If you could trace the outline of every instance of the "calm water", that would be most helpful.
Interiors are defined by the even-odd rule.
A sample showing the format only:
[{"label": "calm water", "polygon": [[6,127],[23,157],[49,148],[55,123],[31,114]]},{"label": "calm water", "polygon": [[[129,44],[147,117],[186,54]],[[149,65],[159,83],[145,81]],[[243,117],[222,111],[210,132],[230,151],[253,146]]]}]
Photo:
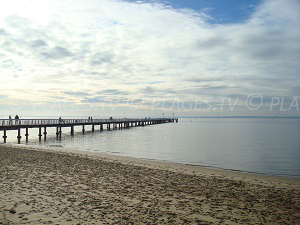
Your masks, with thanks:
[{"label": "calm water", "polygon": [[[88,131],[92,128],[86,125],[86,132],[84,135],[80,132],[81,127],[76,128],[77,132],[72,138],[69,134],[71,128],[63,128],[63,136],[61,140],[56,140],[55,135],[55,128],[48,128],[48,137],[46,142],[38,143],[37,132],[38,129],[31,129],[29,144],[32,145],[53,146],[88,151],[107,153],[117,155],[156,160],[198,165],[266,174],[300,178],[300,119],[191,119],[180,119],[178,123],[172,123],[140,127],[134,127],[129,129],[121,130],[106,131],[100,132],[98,125],[94,133]],[[10,142],[16,143],[16,132],[11,130],[8,134]]]}]

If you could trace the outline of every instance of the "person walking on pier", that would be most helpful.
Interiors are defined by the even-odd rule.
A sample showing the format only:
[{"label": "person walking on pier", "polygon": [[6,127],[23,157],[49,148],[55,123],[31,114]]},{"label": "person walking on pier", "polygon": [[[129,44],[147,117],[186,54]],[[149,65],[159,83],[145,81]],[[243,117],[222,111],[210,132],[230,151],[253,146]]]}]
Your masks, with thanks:
[{"label": "person walking on pier", "polygon": [[10,114],[9,117],[9,125],[12,125],[12,118]]},{"label": "person walking on pier", "polygon": [[15,117],[15,124],[17,125],[19,120],[19,116],[17,114]]}]

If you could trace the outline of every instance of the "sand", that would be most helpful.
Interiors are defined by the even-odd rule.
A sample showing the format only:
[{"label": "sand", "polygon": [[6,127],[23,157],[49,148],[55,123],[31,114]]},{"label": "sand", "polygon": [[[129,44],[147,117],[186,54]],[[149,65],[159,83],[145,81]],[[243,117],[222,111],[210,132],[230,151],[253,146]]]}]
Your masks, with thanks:
[{"label": "sand", "polygon": [[39,149],[1,144],[0,152],[0,224],[300,224],[300,179],[293,179],[210,169],[198,166],[192,166],[135,159],[129,158],[70,151],[54,149]]}]

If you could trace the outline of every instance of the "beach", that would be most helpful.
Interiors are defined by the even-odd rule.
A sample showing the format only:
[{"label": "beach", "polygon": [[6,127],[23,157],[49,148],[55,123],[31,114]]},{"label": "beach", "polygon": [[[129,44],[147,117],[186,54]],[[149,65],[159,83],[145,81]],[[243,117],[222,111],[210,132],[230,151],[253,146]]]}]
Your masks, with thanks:
[{"label": "beach", "polygon": [[195,166],[97,154],[53,148],[39,148],[2,144],[0,148],[0,224],[300,224],[300,179],[268,176],[231,171],[211,169],[199,166]]}]

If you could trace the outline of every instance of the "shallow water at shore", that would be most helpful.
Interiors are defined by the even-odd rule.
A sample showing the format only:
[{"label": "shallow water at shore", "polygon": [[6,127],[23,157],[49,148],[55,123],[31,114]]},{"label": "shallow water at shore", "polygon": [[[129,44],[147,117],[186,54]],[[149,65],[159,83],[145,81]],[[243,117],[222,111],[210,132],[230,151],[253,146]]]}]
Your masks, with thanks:
[{"label": "shallow water at shore", "polygon": [[[37,129],[30,129],[30,136],[29,145],[36,145],[52,147],[58,147],[75,149],[83,151],[88,151],[156,160],[213,167],[234,170],[272,175],[291,177],[300,177],[300,119],[240,119],[236,118],[226,119],[209,118],[209,119],[202,118],[200,119],[180,119],[178,123],[173,123],[140,127],[133,127],[129,129],[106,131],[100,132],[99,127],[95,127],[95,132],[90,132],[91,126],[86,126],[86,134],[81,134],[81,127],[77,127],[75,135],[71,137],[69,128],[63,128],[63,135],[61,140],[56,140],[54,127],[47,130],[48,134],[47,141],[39,143],[37,137]],[[10,131],[9,138],[9,142],[16,142],[14,131]]]}]

